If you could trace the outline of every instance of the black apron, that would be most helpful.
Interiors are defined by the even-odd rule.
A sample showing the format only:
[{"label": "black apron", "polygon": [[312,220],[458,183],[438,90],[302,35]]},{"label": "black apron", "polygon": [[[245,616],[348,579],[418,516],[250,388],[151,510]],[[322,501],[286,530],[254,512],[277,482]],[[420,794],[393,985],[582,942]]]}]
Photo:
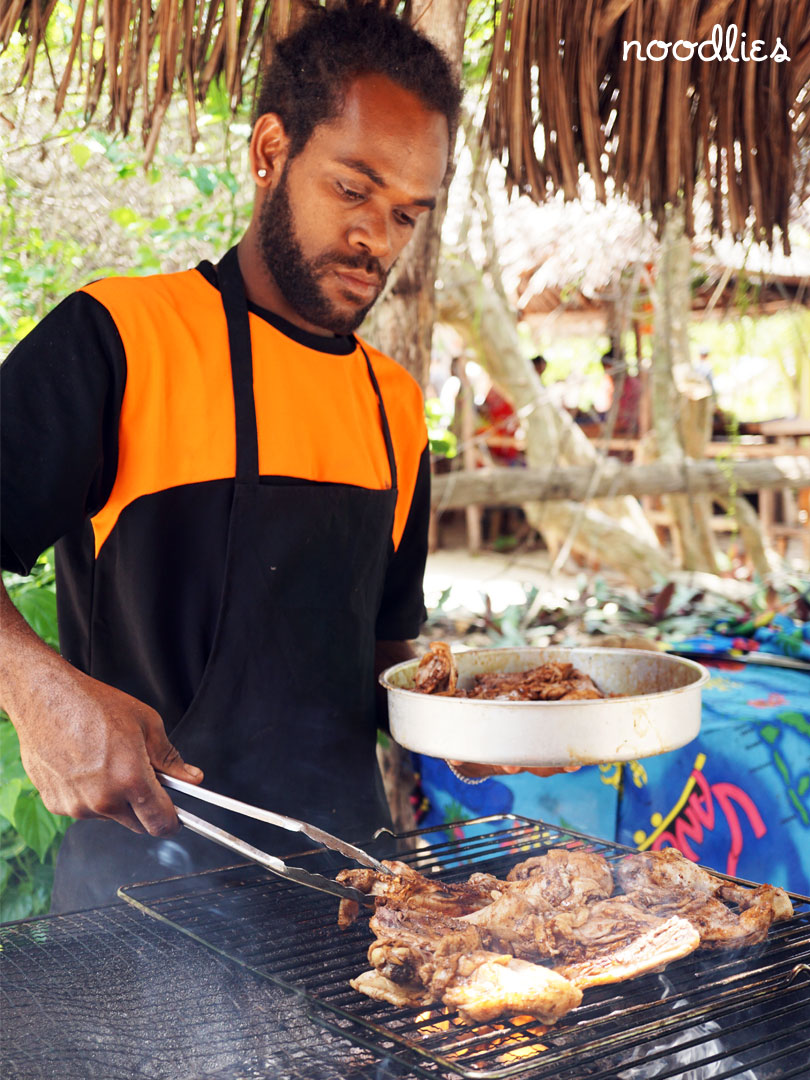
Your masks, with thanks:
[{"label": "black apron", "polygon": [[[249,318],[235,247],[223,258],[218,271],[228,329],[236,420],[236,471],[223,588],[212,650],[190,708],[168,735],[186,761],[205,770],[205,786],[250,803],[307,820],[348,839],[364,842],[391,820],[377,767],[374,669],[375,627],[389,554],[397,491],[395,456],[382,398],[368,356],[362,351],[377,399],[391,477],[389,489],[374,490],[348,485],[260,477]],[[69,829],[59,854],[52,910],[62,912],[112,902],[121,883],[156,879],[239,861],[225,850],[185,830],[165,840],[137,835],[111,821],[79,821]],[[177,796],[175,801],[270,852],[282,855],[302,848],[301,837]]]}]

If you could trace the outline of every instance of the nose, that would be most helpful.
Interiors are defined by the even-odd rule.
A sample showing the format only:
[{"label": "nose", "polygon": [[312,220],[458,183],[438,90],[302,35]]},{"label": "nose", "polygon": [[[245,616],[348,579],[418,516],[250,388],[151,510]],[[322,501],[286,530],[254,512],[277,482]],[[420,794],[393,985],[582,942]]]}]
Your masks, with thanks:
[{"label": "nose", "polygon": [[348,241],[353,248],[361,250],[381,260],[387,260],[392,254],[392,241],[387,217],[380,209],[365,205],[353,222],[349,230]]}]

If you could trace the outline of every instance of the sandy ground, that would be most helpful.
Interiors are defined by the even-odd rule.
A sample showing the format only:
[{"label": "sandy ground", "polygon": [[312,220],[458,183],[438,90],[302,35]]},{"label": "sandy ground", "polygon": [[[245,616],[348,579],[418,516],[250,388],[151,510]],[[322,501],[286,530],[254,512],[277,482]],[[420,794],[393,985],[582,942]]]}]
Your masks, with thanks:
[{"label": "sandy ground", "polygon": [[442,549],[429,555],[424,579],[426,602],[429,609],[435,608],[443,591],[450,587],[451,592],[444,605],[446,610],[463,609],[474,612],[484,611],[485,605],[484,595],[488,593],[493,611],[501,611],[509,605],[524,603],[528,587],[535,586],[544,594],[549,606],[557,607],[564,599],[579,596],[578,577],[563,573],[550,574],[550,554],[543,550],[518,553],[498,553],[487,550],[473,556],[464,548],[448,550]]}]

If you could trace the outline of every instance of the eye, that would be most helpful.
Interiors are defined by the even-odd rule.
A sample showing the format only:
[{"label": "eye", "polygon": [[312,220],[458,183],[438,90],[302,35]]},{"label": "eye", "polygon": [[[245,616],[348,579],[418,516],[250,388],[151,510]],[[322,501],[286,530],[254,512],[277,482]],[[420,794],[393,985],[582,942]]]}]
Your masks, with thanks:
[{"label": "eye", "polygon": [[408,228],[414,228],[416,223],[414,218],[401,211],[395,211],[394,216],[396,221],[401,225]]},{"label": "eye", "polygon": [[348,201],[356,202],[361,200],[365,197],[362,193],[347,187],[343,184],[339,182],[336,182],[336,187],[340,195]]}]

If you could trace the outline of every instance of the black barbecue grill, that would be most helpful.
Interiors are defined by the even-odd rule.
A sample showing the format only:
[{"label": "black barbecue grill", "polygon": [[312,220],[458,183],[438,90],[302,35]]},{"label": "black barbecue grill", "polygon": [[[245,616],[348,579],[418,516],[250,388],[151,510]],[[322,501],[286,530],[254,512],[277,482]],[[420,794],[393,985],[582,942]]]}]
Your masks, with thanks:
[{"label": "black barbecue grill", "polygon": [[[352,990],[348,980],[368,968],[366,954],[371,938],[364,915],[345,932],[336,926],[337,904],[333,898],[285,883],[252,865],[122,889],[126,900],[308,1002],[312,1014],[330,1029],[375,1054],[382,1061],[421,1076],[439,1078],[580,1080],[586,1078],[744,1077],[748,1080],[810,1076],[810,899],[793,895],[794,918],[774,925],[763,945],[735,951],[699,951],[656,973],[628,982],[586,990],[582,1005],[549,1029],[528,1017],[471,1026],[445,1008],[405,1009],[368,999]],[[430,844],[401,857],[422,873],[450,881],[465,879],[476,869],[504,877],[513,864],[555,846],[592,850],[614,861],[631,849],[508,814],[411,834],[418,842]]]}]

